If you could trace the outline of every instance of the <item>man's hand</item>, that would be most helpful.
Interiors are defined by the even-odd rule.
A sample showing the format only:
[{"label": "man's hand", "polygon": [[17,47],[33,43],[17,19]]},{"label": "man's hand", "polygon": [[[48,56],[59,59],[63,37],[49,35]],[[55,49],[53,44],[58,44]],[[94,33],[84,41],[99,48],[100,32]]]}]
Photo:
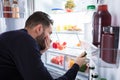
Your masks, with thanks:
[{"label": "man's hand", "polygon": [[85,62],[86,58],[86,52],[84,52],[78,56],[75,61],[75,63],[79,65],[80,68],[83,64],[86,64],[86,60]]},{"label": "man's hand", "polygon": [[49,49],[50,47],[50,43],[52,42],[49,36],[46,36],[45,39],[45,49],[40,51],[42,53],[43,53]]}]

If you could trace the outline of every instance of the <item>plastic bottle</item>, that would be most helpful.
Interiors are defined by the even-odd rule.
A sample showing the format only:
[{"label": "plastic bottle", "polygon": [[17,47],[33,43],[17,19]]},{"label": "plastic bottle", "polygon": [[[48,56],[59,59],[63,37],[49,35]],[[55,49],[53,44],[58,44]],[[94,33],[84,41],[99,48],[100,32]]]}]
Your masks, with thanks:
[{"label": "plastic bottle", "polygon": [[85,27],[86,25],[85,29],[86,27],[85,32],[86,32],[85,35],[85,40],[90,43],[92,43],[92,36],[93,38],[92,32],[93,28],[92,25],[94,12],[96,11],[96,6],[94,5],[88,5],[87,8],[86,21]]},{"label": "plastic bottle", "polygon": [[104,60],[106,62],[111,63],[115,63],[117,54],[116,53],[114,49],[114,44],[115,40],[114,42],[115,38],[113,31],[113,28],[111,27],[103,27],[103,30],[101,44],[101,56],[102,60]]},{"label": "plastic bottle", "polygon": [[11,10],[11,6],[9,0],[4,0],[3,9],[3,17],[6,18],[11,18],[12,17]]},{"label": "plastic bottle", "polygon": [[105,4],[100,4],[99,6],[98,4],[98,9],[96,13],[94,14],[93,23],[93,44],[98,47],[100,47],[102,32],[103,34],[103,27],[107,27],[111,25],[111,15],[108,11],[108,6]]},{"label": "plastic bottle", "polygon": [[19,18],[20,17],[19,10],[18,1],[17,0],[13,0],[12,7],[12,18]]}]

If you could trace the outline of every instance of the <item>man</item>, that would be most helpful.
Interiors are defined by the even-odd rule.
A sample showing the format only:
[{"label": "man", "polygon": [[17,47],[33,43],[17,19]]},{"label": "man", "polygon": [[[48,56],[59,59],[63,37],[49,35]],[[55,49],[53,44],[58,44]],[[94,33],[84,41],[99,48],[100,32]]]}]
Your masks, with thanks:
[{"label": "man", "polygon": [[[49,15],[43,12],[38,11],[38,12],[33,13],[26,21],[25,26],[25,28],[20,30],[9,31],[1,34],[0,37],[0,80],[54,80],[46,68],[41,60],[41,56],[50,46],[51,41],[50,36],[52,33],[52,28],[53,22],[49,17]],[[79,69],[80,66],[85,63],[85,57],[81,57],[85,54],[84,53],[82,54],[76,58],[76,62],[75,63],[70,70],[69,70],[62,76],[55,80],[75,80],[75,78]]]}]

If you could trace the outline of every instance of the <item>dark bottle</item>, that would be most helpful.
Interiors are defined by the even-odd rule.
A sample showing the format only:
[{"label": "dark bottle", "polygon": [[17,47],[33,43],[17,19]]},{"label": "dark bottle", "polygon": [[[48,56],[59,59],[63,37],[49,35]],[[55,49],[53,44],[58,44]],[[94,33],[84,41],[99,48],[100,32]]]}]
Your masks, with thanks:
[{"label": "dark bottle", "polygon": [[94,14],[93,23],[93,44],[98,47],[100,47],[102,33],[103,31],[103,27],[106,27],[111,25],[111,15],[108,11],[107,5],[103,4],[104,5],[98,5],[98,9],[96,13]]},{"label": "dark bottle", "polygon": [[103,30],[101,44],[101,56],[102,60],[103,60],[108,63],[115,63],[117,54],[116,53],[115,49],[114,51],[114,47],[115,37],[113,31],[113,27],[103,27]]},{"label": "dark bottle", "polygon": [[9,0],[4,0],[3,9],[3,16],[6,18],[11,18],[12,17],[11,10],[11,6]]}]

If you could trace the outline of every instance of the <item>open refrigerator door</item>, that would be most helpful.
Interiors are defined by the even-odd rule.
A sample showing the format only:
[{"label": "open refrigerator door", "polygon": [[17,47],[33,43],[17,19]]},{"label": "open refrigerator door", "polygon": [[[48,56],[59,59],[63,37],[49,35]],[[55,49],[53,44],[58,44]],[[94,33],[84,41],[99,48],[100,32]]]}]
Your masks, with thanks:
[{"label": "open refrigerator door", "polygon": [[24,28],[24,24],[27,17],[32,13],[33,13],[34,9],[33,2],[34,4],[34,0],[0,0],[0,13],[1,11],[0,16],[0,33],[7,31],[19,29]]}]

